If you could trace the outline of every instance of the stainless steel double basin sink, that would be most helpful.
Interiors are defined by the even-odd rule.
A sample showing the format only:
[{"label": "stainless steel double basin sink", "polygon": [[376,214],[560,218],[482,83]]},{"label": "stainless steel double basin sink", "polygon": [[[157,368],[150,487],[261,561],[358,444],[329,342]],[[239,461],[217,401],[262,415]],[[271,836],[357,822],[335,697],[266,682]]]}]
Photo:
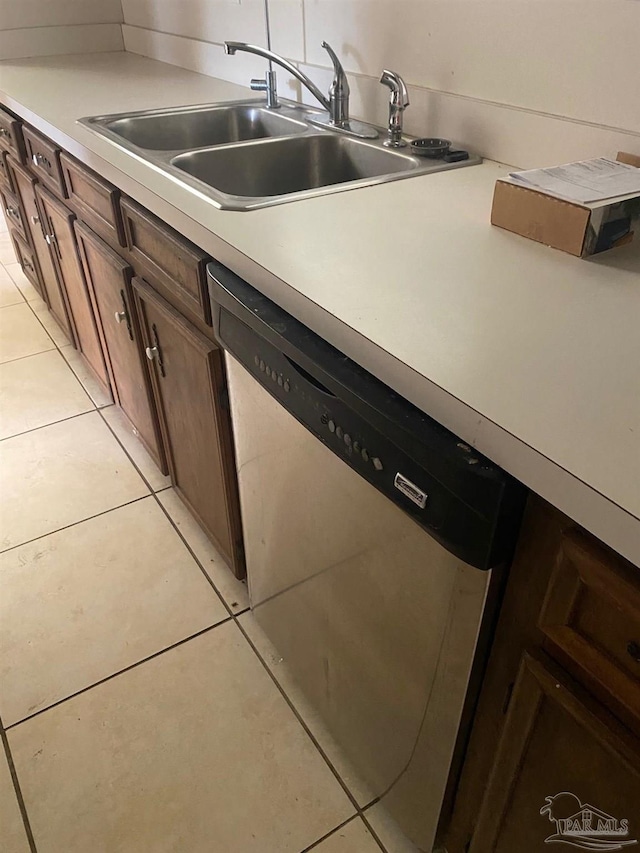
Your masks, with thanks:
[{"label": "stainless steel double basin sink", "polygon": [[268,110],[263,101],[248,100],[236,102],[83,118],[80,123],[141,159],[152,164],[224,209],[249,210],[315,196],[480,163],[477,156],[456,164],[412,156],[408,149],[388,149],[383,144],[383,131],[377,140],[356,139],[328,129],[323,130],[309,123],[307,118],[316,114],[312,109],[286,102],[277,110]]}]

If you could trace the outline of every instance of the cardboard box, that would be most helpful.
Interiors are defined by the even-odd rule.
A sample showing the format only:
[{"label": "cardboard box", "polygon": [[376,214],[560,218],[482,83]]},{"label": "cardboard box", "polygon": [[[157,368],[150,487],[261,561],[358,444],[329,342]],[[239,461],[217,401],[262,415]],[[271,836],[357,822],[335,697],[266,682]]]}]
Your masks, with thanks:
[{"label": "cardboard box", "polygon": [[[509,178],[497,180],[494,193],[491,217],[492,224],[579,257],[586,257],[631,242],[634,238],[634,229],[640,229],[640,194],[629,195],[589,204],[564,200],[525,186]],[[640,156],[619,152],[617,160],[640,168]]]}]

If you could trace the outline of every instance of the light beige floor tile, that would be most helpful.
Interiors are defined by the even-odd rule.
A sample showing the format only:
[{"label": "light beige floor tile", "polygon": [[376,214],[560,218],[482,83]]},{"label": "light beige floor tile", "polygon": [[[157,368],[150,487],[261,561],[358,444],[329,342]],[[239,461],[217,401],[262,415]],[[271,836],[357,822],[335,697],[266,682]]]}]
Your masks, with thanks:
[{"label": "light beige floor tile", "polygon": [[6,268],[0,264],[0,307],[4,307],[17,304],[24,302],[24,298],[11,277],[6,270]]},{"label": "light beige floor tile", "polygon": [[214,546],[191,515],[173,489],[169,489],[159,494],[158,498],[206,571],[222,597],[233,612],[238,613],[248,608],[249,602],[246,583],[238,580],[233,574]]},{"label": "light beige floor tile", "polygon": [[308,727],[340,777],[360,806],[368,805],[374,798],[374,793],[370,791],[328,731],[322,719],[305,696],[277,650],[259,625],[250,611],[237,617],[239,622],[300,716]]},{"label": "light beige floor tile", "polygon": [[80,354],[67,341],[66,345],[59,344],[61,353],[97,407],[102,408],[113,404],[113,400],[103,389],[93,376],[85,364]]},{"label": "light beige floor tile", "polygon": [[54,343],[42,327],[26,303],[0,308],[0,363],[53,349]]},{"label": "light beige floor tile", "polygon": [[38,354],[0,365],[0,439],[56,422],[93,409],[94,405],[60,354],[55,350]]},{"label": "light beige floor tile", "polygon": [[3,233],[8,231],[8,227],[4,214],[0,208],[0,233]]},{"label": "light beige floor tile", "polygon": [[21,292],[24,298],[29,302],[41,300],[40,295],[25,275],[19,263],[6,264],[6,270],[14,282]]},{"label": "light beige floor tile", "polygon": [[412,843],[403,833],[398,825],[392,817],[386,811],[382,803],[377,803],[365,812],[368,821],[388,853],[420,853],[419,848]]},{"label": "light beige floor tile", "polygon": [[65,421],[0,441],[0,469],[3,473],[2,500],[0,507],[0,551],[4,550],[131,501],[148,493],[148,489],[96,411]]},{"label": "light beige floor tile", "polygon": [[374,839],[364,823],[360,818],[356,818],[335,832],[322,842],[313,848],[313,853],[380,853],[380,847]]},{"label": "light beige floor tile", "polygon": [[35,299],[29,302],[38,319],[54,342],[60,349],[67,347],[75,353],[76,352],[71,345],[69,339],[66,334],[52,315],[44,301]]},{"label": "light beige floor tile", "polygon": [[152,496],[76,525],[0,555],[0,681],[2,685],[0,711],[5,727],[228,617],[228,613]]},{"label": "light beige floor tile", "polygon": [[37,847],[44,852],[117,853],[297,853],[353,814],[352,806],[235,625],[230,621],[10,730],[8,735]]},{"label": "light beige floor tile", "polygon": [[0,263],[6,266],[17,263],[17,259],[15,253],[8,231],[0,233]]},{"label": "light beige floor tile", "polygon": [[114,405],[102,409],[103,416],[138,468],[151,487],[155,491],[168,487],[171,483],[170,478],[162,474],[152,457],[148,453],[140,440],[134,432],[120,408]]},{"label": "light beige floor tile", "polygon": [[30,849],[16,795],[7,760],[3,749],[0,749],[0,849],[6,853],[29,853]]}]

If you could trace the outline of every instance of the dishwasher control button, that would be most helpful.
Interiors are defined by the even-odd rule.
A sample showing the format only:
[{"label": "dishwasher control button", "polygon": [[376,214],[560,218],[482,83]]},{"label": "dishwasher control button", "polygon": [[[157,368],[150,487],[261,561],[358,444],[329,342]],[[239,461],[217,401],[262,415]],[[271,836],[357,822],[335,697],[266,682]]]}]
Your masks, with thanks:
[{"label": "dishwasher control button", "polygon": [[339,426],[337,426],[335,432],[336,436],[341,439],[343,436],[343,429]]},{"label": "dishwasher control button", "polygon": [[265,364],[264,360],[260,359],[259,362],[259,368],[261,372],[264,372],[266,368],[266,364]]},{"label": "dishwasher control button", "polygon": [[361,456],[364,461],[367,462],[369,461],[369,456],[368,452],[364,447],[361,451]]},{"label": "dishwasher control button", "polygon": [[278,376],[277,381],[279,386],[282,387],[283,387],[284,383],[282,376]]},{"label": "dishwasher control button", "polygon": [[260,363],[260,359],[258,355],[255,355],[254,357],[254,361],[255,365],[259,367]]},{"label": "dishwasher control button", "polygon": [[361,445],[360,444],[357,440],[353,442],[353,448],[354,452],[359,453],[360,453],[361,449]]},{"label": "dishwasher control button", "polygon": [[284,383],[284,388],[285,392],[289,392],[290,390],[290,384],[288,380],[285,380]]},{"label": "dishwasher control button", "polygon": [[328,425],[330,432],[334,433],[336,430],[336,426],[334,421],[333,420],[329,420]]},{"label": "dishwasher control button", "polygon": [[343,440],[346,446],[351,446],[352,442],[351,436],[347,433],[345,433],[343,437]]},{"label": "dishwasher control button", "polygon": [[373,465],[375,469],[379,471],[383,470],[383,464],[379,458],[377,457],[373,457],[372,462]]}]

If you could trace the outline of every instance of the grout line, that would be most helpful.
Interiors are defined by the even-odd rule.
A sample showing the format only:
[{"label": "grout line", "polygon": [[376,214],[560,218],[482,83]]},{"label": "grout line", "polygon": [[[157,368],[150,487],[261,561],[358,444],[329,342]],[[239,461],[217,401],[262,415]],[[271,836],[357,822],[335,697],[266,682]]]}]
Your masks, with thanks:
[{"label": "grout line", "polygon": [[88,517],[79,519],[61,527],[41,534],[23,542],[14,545],[5,549],[0,549],[0,555],[8,553],[22,546],[30,544],[48,536],[61,532],[82,523],[102,516],[114,510],[122,508],[133,504],[152,496],[151,494],[146,494],[109,508]]},{"label": "grout line", "polygon": [[315,849],[326,840],[332,837],[336,833],[349,824],[359,819],[359,815],[355,815],[348,818],[308,846],[303,849],[300,853],[306,853]]},{"label": "grout line", "polygon": [[[14,363],[33,356],[43,354],[43,353],[56,351],[55,343],[51,348],[39,351],[34,353],[30,353],[14,358],[7,359],[1,362],[0,361],[0,366],[5,364]],[[4,306],[7,307],[15,307],[13,306]]]},{"label": "grout line", "polygon": [[92,409],[52,421],[11,435],[0,438],[0,442],[5,441],[32,433],[44,429],[48,427],[66,422],[84,416],[82,415],[92,414],[95,410],[95,406]]},{"label": "grout line", "polygon": [[223,619],[196,632],[113,673],[91,684],[86,686],[63,698],[7,726],[3,731],[7,732],[63,704],[130,671],[207,633],[222,625],[232,622],[232,617]]},{"label": "grout line", "polygon": [[13,784],[14,790],[18,804],[28,842],[31,853],[37,853],[35,842],[22,792],[20,786],[7,735],[1,720],[0,721],[0,735],[3,745],[6,758]]}]

